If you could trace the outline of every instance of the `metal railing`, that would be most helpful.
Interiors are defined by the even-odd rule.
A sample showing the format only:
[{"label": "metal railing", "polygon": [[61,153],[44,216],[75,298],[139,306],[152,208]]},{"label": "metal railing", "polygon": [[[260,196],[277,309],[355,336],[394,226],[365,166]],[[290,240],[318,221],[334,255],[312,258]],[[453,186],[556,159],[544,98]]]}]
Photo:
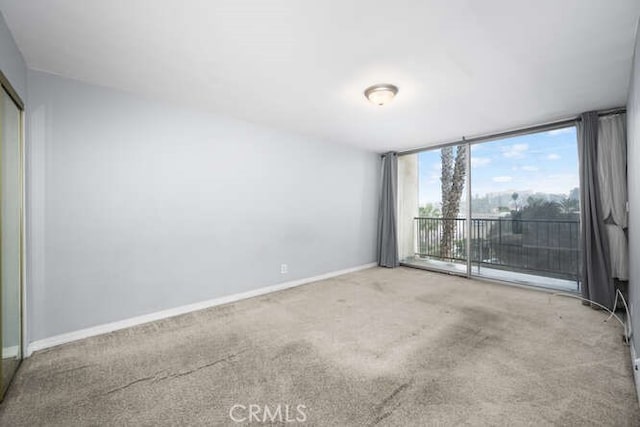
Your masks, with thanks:
[{"label": "metal railing", "polygon": [[503,218],[494,219],[472,218],[470,233],[467,232],[467,221],[463,218],[444,218],[416,217],[416,257],[448,261],[467,261],[467,250],[466,237],[470,234],[471,262],[473,265],[571,280],[579,280],[579,224],[578,220],[545,219],[535,220]]}]

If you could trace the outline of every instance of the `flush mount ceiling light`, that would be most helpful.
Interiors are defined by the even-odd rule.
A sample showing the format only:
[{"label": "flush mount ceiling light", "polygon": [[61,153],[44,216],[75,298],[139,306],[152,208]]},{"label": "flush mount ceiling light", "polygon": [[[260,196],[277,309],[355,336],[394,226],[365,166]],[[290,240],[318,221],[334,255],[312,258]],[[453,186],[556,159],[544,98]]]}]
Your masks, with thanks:
[{"label": "flush mount ceiling light", "polygon": [[398,92],[398,88],[394,85],[390,84],[377,84],[367,88],[364,92],[364,94],[369,101],[380,106],[381,106],[391,101]]}]

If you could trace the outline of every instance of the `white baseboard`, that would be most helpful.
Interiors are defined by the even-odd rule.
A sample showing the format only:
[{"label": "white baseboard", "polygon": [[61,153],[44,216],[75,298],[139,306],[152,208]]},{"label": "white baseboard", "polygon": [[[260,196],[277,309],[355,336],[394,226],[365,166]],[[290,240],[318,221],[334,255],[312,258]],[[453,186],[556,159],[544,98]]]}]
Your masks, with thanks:
[{"label": "white baseboard", "polygon": [[180,315],[216,306],[262,295],[314,282],[353,272],[375,267],[376,262],[363,265],[287,282],[282,283],[244,292],[160,311],[122,320],[58,335],[31,342],[27,347],[25,357],[29,357],[33,352],[78,340],[150,322]]},{"label": "white baseboard", "polygon": [[2,348],[2,357],[3,359],[8,358],[14,358],[19,356],[20,347],[17,345],[13,346],[7,347]]},{"label": "white baseboard", "polygon": [[633,343],[631,340],[630,347],[632,368],[636,390],[639,405],[640,403],[640,360]]}]

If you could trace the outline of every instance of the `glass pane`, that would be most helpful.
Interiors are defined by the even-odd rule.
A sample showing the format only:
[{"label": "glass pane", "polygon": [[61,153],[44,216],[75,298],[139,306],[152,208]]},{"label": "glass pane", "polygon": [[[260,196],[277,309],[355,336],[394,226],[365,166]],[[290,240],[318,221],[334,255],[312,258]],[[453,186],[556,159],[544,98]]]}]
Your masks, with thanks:
[{"label": "glass pane", "polygon": [[[467,145],[461,145],[439,149],[424,151],[413,155],[400,157],[402,163],[410,163],[410,167],[399,163],[399,175],[400,225],[411,220],[411,234],[407,225],[400,227],[402,263],[411,265],[466,274],[467,250],[466,246],[467,232],[466,162]],[[407,194],[414,194],[413,202],[407,204]]]},{"label": "glass pane", "polygon": [[2,393],[6,389],[21,359],[21,267],[20,263],[21,249],[21,208],[22,192],[21,188],[20,111],[8,95],[2,90],[0,126],[1,126],[1,204],[0,208],[1,264],[1,295],[2,303],[1,307],[2,335]]},{"label": "glass pane", "polygon": [[567,128],[503,139],[475,145],[471,147],[471,183],[472,195],[471,252],[472,274],[502,280],[575,291],[578,285],[579,241],[579,187],[576,127]]}]

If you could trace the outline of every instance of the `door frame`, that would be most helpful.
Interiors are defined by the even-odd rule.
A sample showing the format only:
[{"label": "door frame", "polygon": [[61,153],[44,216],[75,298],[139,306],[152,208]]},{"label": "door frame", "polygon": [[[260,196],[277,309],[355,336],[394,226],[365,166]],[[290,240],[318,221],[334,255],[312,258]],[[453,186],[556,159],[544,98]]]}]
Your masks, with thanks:
[{"label": "door frame", "polygon": [[[20,213],[19,258],[19,269],[20,273],[19,288],[20,301],[19,308],[20,330],[20,337],[19,341],[20,357],[16,371],[19,369],[21,363],[25,356],[26,345],[25,328],[26,295],[25,290],[26,265],[25,264],[26,255],[25,244],[25,226],[26,222],[25,217],[26,213],[25,206],[26,195],[25,188],[25,106],[23,101],[11,84],[9,80],[4,73],[0,69],[0,87],[11,99],[19,110],[19,160],[20,158],[19,170],[20,180],[19,184],[20,204]],[[0,382],[0,402],[4,399],[6,393],[15,376],[15,372],[11,379],[5,387]],[[0,319],[0,346],[2,337],[1,318]],[[0,363],[0,378],[2,378],[2,363]],[[0,228],[0,239],[2,233]]]}]

